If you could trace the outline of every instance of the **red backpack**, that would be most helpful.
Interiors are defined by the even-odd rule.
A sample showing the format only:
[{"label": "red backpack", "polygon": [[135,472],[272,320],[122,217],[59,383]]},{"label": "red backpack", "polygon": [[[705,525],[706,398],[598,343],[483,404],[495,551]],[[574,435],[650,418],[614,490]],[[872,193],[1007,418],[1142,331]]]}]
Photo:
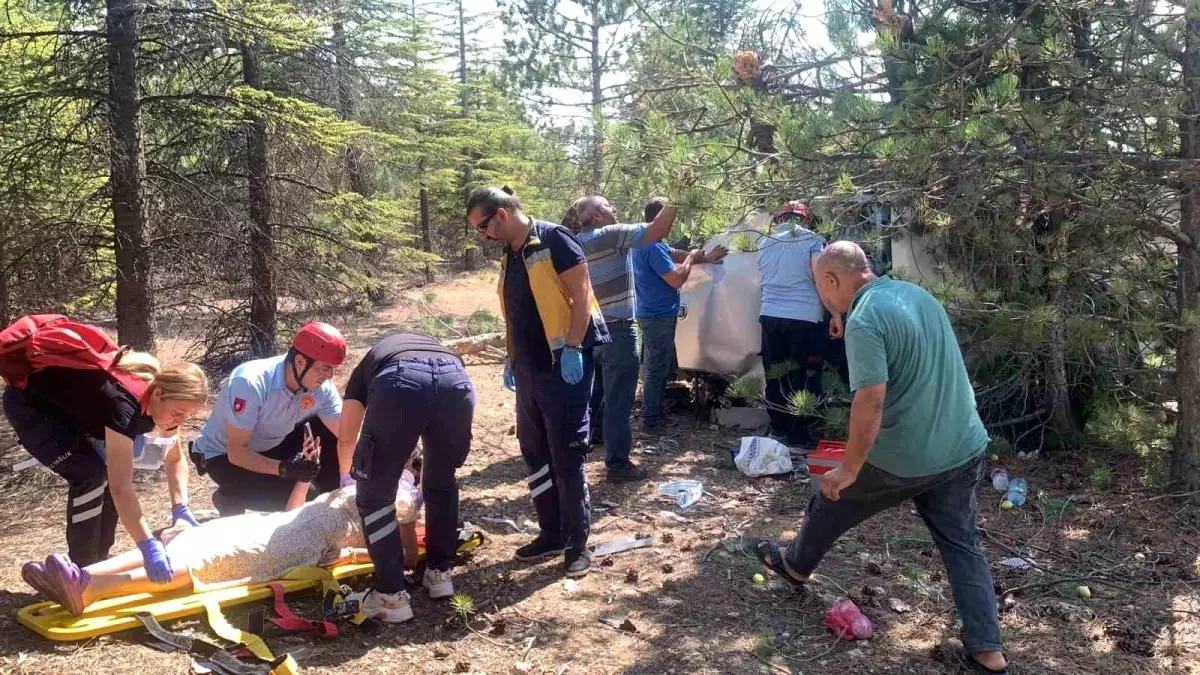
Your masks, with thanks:
[{"label": "red backpack", "polygon": [[141,400],[148,386],[140,377],[114,368],[125,351],[98,327],[74,322],[62,315],[52,314],[24,315],[0,332],[0,376],[11,386],[24,389],[29,375],[45,368],[56,367],[84,370],[105,370],[127,390]]}]

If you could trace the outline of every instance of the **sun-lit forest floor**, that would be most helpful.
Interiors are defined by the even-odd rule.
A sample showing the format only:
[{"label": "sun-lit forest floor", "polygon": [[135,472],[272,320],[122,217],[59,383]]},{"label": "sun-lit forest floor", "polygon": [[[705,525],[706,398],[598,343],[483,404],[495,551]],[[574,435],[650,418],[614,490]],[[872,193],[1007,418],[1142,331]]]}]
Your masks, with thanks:
[{"label": "sun-lit forest floor", "polygon": [[[815,587],[801,596],[769,573],[763,585],[752,580],[762,566],[738,545],[742,536],[787,537],[800,526],[812,486],[784,480],[747,479],[734,468],[728,449],[736,445],[740,433],[694,418],[682,384],[672,391],[675,426],[662,438],[635,438],[635,459],[649,470],[651,480],[631,486],[605,484],[602,449],[589,456],[593,510],[593,544],[627,536],[654,536],[654,545],[609,557],[578,583],[563,581],[559,560],[532,565],[512,561],[512,551],[533,535],[487,519],[507,519],[527,530],[534,517],[514,430],[514,399],[502,386],[497,361],[467,358],[478,396],[472,453],[459,473],[463,518],[487,532],[487,543],[455,574],[456,589],[472,599],[473,612],[465,623],[448,601],[432,602],[421,590],[414,593],[415,620],[401,626],[343,625],[337,640],[318,642],[302,637],[267,638],[275,653],[292,653],[305,673],[844,673],[963,673],[941,647],[958,639],[954,608],[941,559],[921,521],[909,507],[892,510],[851,531],[822,563]],[[1057,454],[1022,468],[1032,487],[1030,503],[1007,512],[997,508],[1002,496],[985,483],[980,486],[985,546],[1002,600],[1002,628],[1015,673],[1200,673],[1200,518],[1139,484],[1136,459],[1116,464],[1107,485],[1094,485],[1081,462]],[[162,654],[119,634],[76,643],[48,642],[16,623],[16,609],[39,600],[18,576],[21,562],[65,550],[63,523],[65,484],[42,468],[13,474],[8,467],[25,458],[6,424],[0,427],[0,673],[185,673],[191,670],[188,656]],[[408,294],[394,306],[348,330],[357,358],[379,335],[428,322],[430,310],[459,327],[497,313],[494,271],[460,276]],[[875,625],[875,638],[866,642],[839,642],[823,624],[823,612],[840,597],[852,598]],[[155,528],[168,525],[169,504],[161,474],[138,472],[140,497]],[[704,483],[701,502],[685,510],[657,494],[659,483],[684,477]],[[316,616],[320,597],[313,591],[290,597],[296,611]],[[193,479],[192,505],[211,510],[209,479]],[[166,624],[218,641],[200,617]],[[1023,572],[1000,563],[1018,555],[1034,563]],[[245,627],[245,607],[226,612],[233,624]],[[127,535],[119,530],[116,552],[132,547]],[[1089,586],[1091,599],[1080,598],[1080,585]]]}]

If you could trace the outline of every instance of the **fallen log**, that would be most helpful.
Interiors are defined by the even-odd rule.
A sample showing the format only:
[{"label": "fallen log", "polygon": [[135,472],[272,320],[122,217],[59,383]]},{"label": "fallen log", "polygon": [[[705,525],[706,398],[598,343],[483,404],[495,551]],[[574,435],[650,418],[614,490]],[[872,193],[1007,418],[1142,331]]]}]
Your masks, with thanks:
[{"label": "fallen log", "polygon": [[504,349],[506,345],[505,333],[489,333],[446,341],[444,345],[456,354],[461,356],[478,354],[492,347]]}]

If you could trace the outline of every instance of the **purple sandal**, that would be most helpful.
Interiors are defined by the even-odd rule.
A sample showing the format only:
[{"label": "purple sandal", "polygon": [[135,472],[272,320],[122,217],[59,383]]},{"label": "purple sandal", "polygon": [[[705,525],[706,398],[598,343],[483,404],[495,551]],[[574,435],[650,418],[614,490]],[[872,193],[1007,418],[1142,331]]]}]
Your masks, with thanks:
[{"label": "purple sandal", "polygon": [[30,561],[24,564],[21,569],[21,575],[26,584],[33,588],[42,596],[48,598],[53,598],[51,587],[44,564]]},{"label": "purple sandal", "polygon": [[51,597],[74,615],[81,615],[85,608],[82,597],[82,593],[90,581],[90,574],[79,567],[63,554],[53,554],[47,560],[45,566],[46,572],[52,593]]}]

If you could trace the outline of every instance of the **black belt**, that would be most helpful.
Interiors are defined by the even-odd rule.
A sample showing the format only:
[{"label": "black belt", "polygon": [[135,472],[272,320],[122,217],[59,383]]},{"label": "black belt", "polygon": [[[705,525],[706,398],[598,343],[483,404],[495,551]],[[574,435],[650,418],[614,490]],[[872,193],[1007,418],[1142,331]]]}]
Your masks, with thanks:
[{"label": "black belt", "polygon": [[196,468],[198,475],[202,476],[207,473],[206,464],[206,456],[201,452],[196,452],[194,449],[194,441],[189,441],[188,446],[188,453],[192,461]]}]

